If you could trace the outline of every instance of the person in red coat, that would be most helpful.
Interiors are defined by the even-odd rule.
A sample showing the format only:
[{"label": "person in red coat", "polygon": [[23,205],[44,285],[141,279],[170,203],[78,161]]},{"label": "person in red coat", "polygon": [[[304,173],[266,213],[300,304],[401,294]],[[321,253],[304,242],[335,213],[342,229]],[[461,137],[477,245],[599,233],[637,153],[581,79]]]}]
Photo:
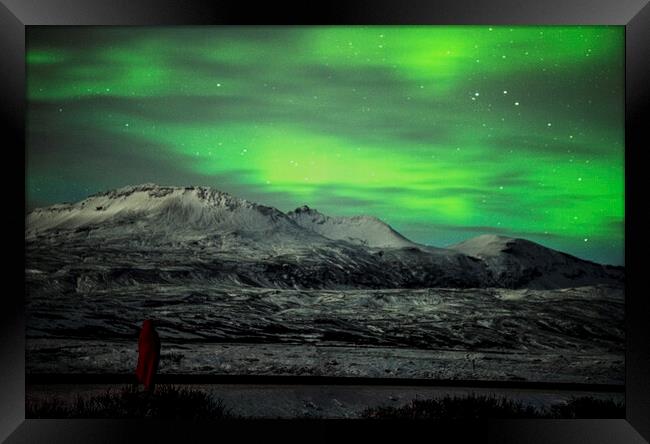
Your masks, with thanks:
[{"label": "person in red coat", "polygon": [[144,384],[145,390],[149,391],[153,391],[154,387],[154,380],[158,367],[160,355],[160,340],[158,334],[155,329],[152,320],[144,320],[142,328],[139,336],[138,347],[138,359],[136,371],[138,382]]}]

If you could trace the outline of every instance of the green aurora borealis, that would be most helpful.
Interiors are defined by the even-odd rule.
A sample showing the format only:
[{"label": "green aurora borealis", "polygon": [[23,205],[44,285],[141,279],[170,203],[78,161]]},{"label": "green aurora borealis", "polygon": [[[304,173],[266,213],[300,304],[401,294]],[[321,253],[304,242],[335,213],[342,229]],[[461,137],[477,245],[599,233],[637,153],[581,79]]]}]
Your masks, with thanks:
[{"label": "green aurora borealis", "polygon": [[28,113],[26,186],[28,209],[58,202],[78,200],[94,192],[149,181],[166,185],[206,185],[285,211],[307,204],[329,215],[373,214],[412,240],[442,247],[486,232],[521,237],[588,259],[611,264],[623,264],[624,228],[624,28],[615,26],[552,27],[460,26],[401,27],[363,27],[81,27],[28,27],[27,50]]}]

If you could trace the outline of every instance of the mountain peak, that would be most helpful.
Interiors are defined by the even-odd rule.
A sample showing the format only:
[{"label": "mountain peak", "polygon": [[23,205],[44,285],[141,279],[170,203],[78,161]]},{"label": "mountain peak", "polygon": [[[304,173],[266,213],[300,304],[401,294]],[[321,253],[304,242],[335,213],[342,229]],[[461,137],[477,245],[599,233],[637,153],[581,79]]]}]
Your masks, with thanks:
[{"label": "mountain peak", "polygon": [[210,187],[196,186],[175,187],[146,183],[119,188],[94,194],[79,202],[39,208],[27,215],[28,233],[33,234],[51,229],[63,230],[70,229],[75,230],[84,227],[104,228],[126,225],[130,230],[139,225],[144,232],[166,231],[171,234],[195,230],[196,235],[217,230],[228,232],[239,230],[260,231],[273,230],[280,226],[289,227],[296,225],[277,209],[256,204]]},{"label": "mountain peak", "polygon": [[513,238],[491,234],[487,234],[472,238],[446,248],[480,259],[485,262],[493,274],[495,281],[503,286],[512,287],[520,287],[525,285],[531,288],[556,288],[603,283],[622,282],[623,274],[618,271],[609,271],[600,264],[593,263],[521,238]]},{"label": "mountain peak", "polygon": [[305,204],[288,213],[289,214],[294,213],[301,214],[299,213],[318,214],[322,214],[316,210],[311,208],[307,205]]},{"label": "mountain peak", "polygon": [[304,205],[286,215],[299,225],[330,239],[339,240],[376,248],[392,248],[415,247],[419,246],[404,237],[387,224],[376,217],[364,215],[347,217],[343,216],[328,216]]},{"label": "mountain peak", "polygon": [[506,251],[511,249],[516,246],[520,249],[532,250],[536,251],[541,249],[550,250],[545,247],[525,239],[515,238],[494,234],[483,234],[456,244],[452,245],[446,248],[458,251],[471,256],[483,258],[486,257],[497,256]]},{"label": "mountain peak", "polygon": [[195,192],[196,196],[202,199],[210,199],[218,196],[243,202],[247,202],[243,199],[239,199],[227,193],[210,187],[189,185],[191,186],[172,186],[160,185],[153,183],[143,183],[145,184],[131,185],[111,190],[100,192],[89,196],[89,198],[102,197],[106,197],[114,199],[127,197],[137,193],[147,193],[148,196],[154,198],[161,198],[174,193],[179,194]]}]

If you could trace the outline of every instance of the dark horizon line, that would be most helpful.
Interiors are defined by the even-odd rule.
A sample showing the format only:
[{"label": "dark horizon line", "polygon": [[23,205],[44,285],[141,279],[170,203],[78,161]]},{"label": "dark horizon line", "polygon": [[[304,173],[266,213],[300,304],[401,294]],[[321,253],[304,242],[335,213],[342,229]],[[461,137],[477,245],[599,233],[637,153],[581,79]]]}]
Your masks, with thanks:
[{"label": "dark horizon line", "polygon": [[[471,388],[516,389],[621,393],[625,393],[625,384],[611,384],[530,381],[520,380],[485,380],[445,379],[364,377],[327,376],[243,375],[185,374],[159,374],[157,378],[156,384],[192,384],[275,385],[338,385],[349,386],[353,385],[386,386],[466,387]],[[59,384],[126,384],[137,383],[135,374],[115,373],[38,373],[32,374],[26,373],[26,384],[38,385]]]}]

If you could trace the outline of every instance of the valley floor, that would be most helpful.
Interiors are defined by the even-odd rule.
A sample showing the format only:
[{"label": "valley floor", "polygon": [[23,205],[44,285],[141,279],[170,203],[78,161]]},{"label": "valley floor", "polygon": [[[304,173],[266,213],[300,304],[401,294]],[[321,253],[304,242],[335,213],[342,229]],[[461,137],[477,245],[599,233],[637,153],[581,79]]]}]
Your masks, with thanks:
[{"label": "valley floor", "polygon": [[[624,403],[624,392],[566,391],[535,390],[525,389],[501,389],[461,387],[375,386],[347,385],[317,385],[197,384],[180,384],[174,386],[180,389],[184,388],[206,392],[215,399],[221,400],[225,408],[235,417],[262,418],[330,418],[337,419],[358,418],[368,409],[383,407],[400,408],[414,400],[439,399],[445,396],[463,398],[470,396],[503,398],[539,409],[568,402],[575,398],[584,397],[597,400],[612,401],[618,404]],[[73,405],[78,396],[86,399],[104,395],[109,391],[117,394],[124,385],[116,384],[86,384],[82,385],[60,384],[36,384],[27,386],[26,395],[27,402],[33,405],[54,400],[62,404]]]},{"label": "valley floor", "polygon": [[[64,403],[74,402],[77,396],[92,397],[121,387],[133,377],[137,359],[137,338],[142,319],[156,318],[162,343],[159,373],[172,383],[210,393],[237,416],[293,418],[300,417],[355,418],[367,409],[404,406],[413,400],[448,396],[493,395],[539,407],[562,403],[579,396],[622,403],[624,395],[624,345],[623,322],[624,293],[621,288],[594,287],[548,290],[465,289],[381,290],[289,290],[221,287],[206,285],[134,285],[119,288],[78,292],[62,292],[56,287],[42,287],[30,293],[26,342],[27,402],[35,403],[57,399]],[[220,383],[219,377],[299,377],[393,379],[396,385],[289,384]],[[79,382],[74,375],[96,375],[91,381]],[[188,383],[190,378],[205,376],[207,383]]]},{"label": "valley floor", "polygon": [[[301,344],[241,344],[233,343],[173,345],[163,343],[160,374],[215,375],[320,376],[337,377],[402,378],[449,380],[522,381],[559,383],[624,384],[624,355],[616,353],[589,353],[567,350],[527,352],[471,352],[460,350],[431,350],[385,347],[322,346]],[[32,339],[27,342],[27,374],[132,374],[138,360],[135,342],[61,339]]]}]

